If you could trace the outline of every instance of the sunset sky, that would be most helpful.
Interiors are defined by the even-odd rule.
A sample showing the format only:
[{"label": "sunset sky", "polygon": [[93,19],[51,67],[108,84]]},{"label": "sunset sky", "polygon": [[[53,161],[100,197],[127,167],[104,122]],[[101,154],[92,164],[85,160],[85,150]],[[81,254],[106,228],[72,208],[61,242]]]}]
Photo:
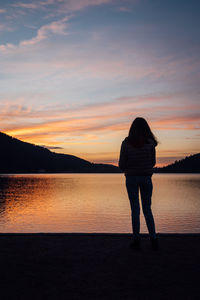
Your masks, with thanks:
[{"label": "sunset sky", "polygon": [[0,131],[27,142],[45,146],[56,152],[70,154],[98,163],[117,163],[121,142],[127,134],[132,121],[137,116],[146,118],[159,141],[157,149],[157,165],[164,165],[191,154],[199,152],[200,146],[200,21],[200,0],[43,0],[22,1],[8,0],[0,0]]}]

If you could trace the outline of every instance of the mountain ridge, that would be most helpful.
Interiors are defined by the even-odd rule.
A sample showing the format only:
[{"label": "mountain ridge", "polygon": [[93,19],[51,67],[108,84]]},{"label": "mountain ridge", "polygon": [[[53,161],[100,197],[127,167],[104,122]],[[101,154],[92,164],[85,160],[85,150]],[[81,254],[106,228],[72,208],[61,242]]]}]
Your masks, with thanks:
[{"label": "mountain ridge", "polygon": [[200,173],[200,153],[196,153],[196,154],[191,155],[184,158],[166,166],[159,168],[158,167],[154,168],[154,173]]},{"label": "mountain ridge", "polygon": [[[43,146],[40,146],[25,142],[8,135],[0,131],[0,173],[122,173],[118,167],[110,164],[96,164],[70,154],[62,154],[53,152]],[[167,166],[163,167],[154,167],[154,173],[200,173],[200,152],[186,157]]]},{"label": "mountain ridge", "polygon": [[119,173],[120,171],[118,167],[112,165],[106,164],[96,164],[80,158],[73,155],[56,153],[51,151],[44,147],[21,141],[4,133],[0,132],[0,173],[72,173],[105,173],[103,172]]}]

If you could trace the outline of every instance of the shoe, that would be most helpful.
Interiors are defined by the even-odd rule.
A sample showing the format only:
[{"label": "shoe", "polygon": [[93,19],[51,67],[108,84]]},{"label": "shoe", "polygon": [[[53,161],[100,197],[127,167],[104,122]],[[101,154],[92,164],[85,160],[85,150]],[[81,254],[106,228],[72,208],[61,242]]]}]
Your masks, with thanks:
[{"label": "shoe", "polygon": [[135,250],[140,250],[141,249],[140,246],[140,239],[133,239],[133,240],[130,244],[130,248],[131,248]]},{"label": "shoe", "polygon": [[154,250],[158,250],[159,248],[158,239],[156,238],[150,238],[151,243],[153,251]]}]

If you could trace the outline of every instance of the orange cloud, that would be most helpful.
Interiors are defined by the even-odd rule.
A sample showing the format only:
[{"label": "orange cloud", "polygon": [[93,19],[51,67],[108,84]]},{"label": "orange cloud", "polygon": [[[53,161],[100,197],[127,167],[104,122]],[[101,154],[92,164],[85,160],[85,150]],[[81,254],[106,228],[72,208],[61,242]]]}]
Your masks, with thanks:
[{"label": "orange cloud", "polygon": [[[167,97],[150,97],[122,97],[106,103],[86,105],[75,109],[59,108],[61,109],[48,109],[42,108],[38,111],[22,105],[14,105],[2,107],[0,115],[2,120],[4,120],[3,129],[9,134],[20,137],[27,136],[39,135],[46,133],[58,134],[81,135],[85,133],[104,131],[120,131],[127,130],[131,122],[136,116],[141,115],[149,116],[152,121],[151,122],[155,129],[169,130],[198,129],[200,115],[194,111],[186,112],[191,107],[188,105],[182,105],[179,114],[182,115],[167,116],[168,114],[173,115],[174,106],[162,104]],[[198,104],[194,106],[191,106],[193,110],[198,108]],[[163,117],[159,116],[162,111]]]},{"label": "orange cloud", "polygon": [[189,111],[189,115],[178,116],[170,117],[165,118],[157,120],[152,122],[157,129],[162,130],[196,130],[200,129],[200,114],[198,113],[190,113]]},{"label": "orange cloud", "polygon": [[[65,148],[57,152],[71,153],[89,160],[96,162],[111,162],[116,164],[118,159],[117,154],[116,147],[119,148],[120,138],[127,135],[131,123],[134,118],[138,116],[145,116],[152,126],[153,130],[159,130],[159,132],[169,130],[198,130],[200,117],[197,111],[198,105],[193,105],[183,104],[174,108],[172,104],[176,95],[165,95],[163,96],[121,97],[104,103],[85,105],[75,108],[63,107],[50,107],[46,108],[41,106],[37,110],[30,106],[26,106],[22,103],[9,105],[9,103],[1,105],[0,116],[2,123],[2,131],[12,136],[16,137],[25,141],[48,146]],[[168,152],[164,153],[162,148],[157,152],[160,158],[159,165],[164,164],[167,160],[171,162],[173,157],[184,157],[184,153],[189,154],[186,149],[179,154],[178,148],[172,154]],[[104,148],[110,151],[103,152]],[[194,146],[194,154],[196,151],[196,146]],[[170,143],[169,148],[174,146]],[[91,148],[91,153],[87,151]]]}]

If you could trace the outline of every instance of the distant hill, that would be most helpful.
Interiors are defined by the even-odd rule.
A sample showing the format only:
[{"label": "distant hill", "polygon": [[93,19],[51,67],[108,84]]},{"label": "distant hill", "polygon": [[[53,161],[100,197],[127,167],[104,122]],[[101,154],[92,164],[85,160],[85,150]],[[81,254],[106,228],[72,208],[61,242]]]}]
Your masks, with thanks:
[{"label": "distant hill", "polygon": [[[0,132],[0,173],[71,173],[121,173],[120,169],[114,165],[104,164],[96,164],[72,155],[62,154],[56,153],[49,150],[47,148],[24,142]],[[165,167],[159,168],[154,168],[154,173],[200,173],[200,153],[186,157]]]},{"label": "distant hill", "polygon": [[177,161],[167,166],[160,168],[155,168],[154,171],[156,173],[200,173],[200,153],[199,153],[192,155],[184,158],[184,159]]},{"label": "distant hill", "polygon": [[112,165],[106,164],[95,164],[85,160],[72,155],[54,153],[44,147],[39,146],[21,141],[17,139],[0,132],[0,173],[56,173],[119,173],[120,171],[118,167]]}]

